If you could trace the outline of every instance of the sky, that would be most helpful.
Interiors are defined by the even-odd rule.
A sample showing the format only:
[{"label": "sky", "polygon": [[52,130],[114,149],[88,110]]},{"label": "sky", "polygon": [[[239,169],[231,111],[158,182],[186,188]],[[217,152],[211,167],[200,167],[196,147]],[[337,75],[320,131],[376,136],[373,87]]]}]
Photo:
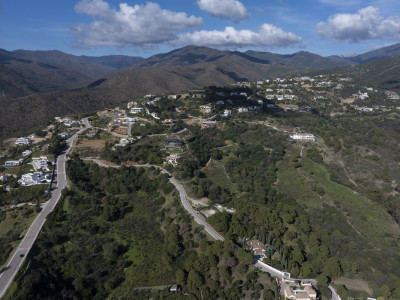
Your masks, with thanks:
[{"label": "sky", "polygon": [[398,0],[254,0],[153,0],[149,1],[129,0],[0,0],[0,48],[11,51],[19,49],[32,50],[57,50],[76,55],[100,56],[105,55],[125,55],[147,57],[159,53],[163,53],[188,45],[208,46],[215,49],[244,51],[251,50],[284,54],[306,51],[324,56],[335,55],[352,55],[356,53],[362,53],[400,42],[400,6]]}]

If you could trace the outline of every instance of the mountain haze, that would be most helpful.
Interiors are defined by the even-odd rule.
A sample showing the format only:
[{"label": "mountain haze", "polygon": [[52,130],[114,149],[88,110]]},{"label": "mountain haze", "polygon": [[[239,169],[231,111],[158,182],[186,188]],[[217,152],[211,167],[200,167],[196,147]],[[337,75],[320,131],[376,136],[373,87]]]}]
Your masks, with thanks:
[{"label": "mountain haze", "polygon": [[[0,92],[4,91],[5,96],[0,99],[0,136],[13,136],[31,131],[33,126],[38,124],[47,118],[70,113],[80,113],[98,110],[108,106],[113,106],[147,94],[158,94],[172,92],[178,92],[189,89],[214,85],[223,86],[242,81],[253,81],[269,78],[291,76],[298,74],[308,74],[322,71],[327,73],[331,67],[333,72],[339,72],[361,78],[364,82],[399,91],[400,85],[399,58],[391,58],[365,64],[358,64],[339,57],[328,58],[306,52],[300,52],[289,55],[283,55],[264,52],[247,51],[243,53],[235,51],[222,51],[206,47],[188,46],[170,52],[153,56],[147,59],[121,56],[88,57],[84,56],[79,57],[56,51],[28,51],[20,50],[11,52],[0,49]],[[395,55],[397,48],[393,46],[374,53]]]},{"label": "mountain haze", "polygon": [[243,53],[246,55],[280,64],[287,65],[295,67],[314,68],[319,69],[328,69],[339,66],[347,65],[352,64],[345,59],[335,58],[323,57],[319,55],[303,51],[292,54],[283,55],[266,52],[259,52],[250,50]]},{"label": "mountain haze", "polygon": [[371,62],[387,58],[392,58],[400,56],[400,43],[398,43],[393,45],[381,48],[358,55],[346,58],[347,60],[358,63],[364,63]]},{"label": "mountain haze", "polygon": [[9,97],[19,97],[28,95],[34,93],[40,93],[53,92],[83,87],[92,82],[100,77],[107,77],[123,68],[130,66],[143,59],[138,57],[118,56],[89,57],[85,56],[76,56],[64,53],[60,51],[30,51],[24,50],[8,51],[0,49],[0,88]]}]

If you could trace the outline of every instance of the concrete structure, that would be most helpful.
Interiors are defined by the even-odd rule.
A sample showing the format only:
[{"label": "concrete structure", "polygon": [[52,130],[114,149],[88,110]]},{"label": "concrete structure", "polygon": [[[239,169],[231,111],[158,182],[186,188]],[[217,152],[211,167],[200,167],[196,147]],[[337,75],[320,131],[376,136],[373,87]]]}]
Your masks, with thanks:
[{"label": "concrete structure", "polygon": [[168,164],[169,163],[173,165],[173,166],[177,166],[180,160],[181,160],[181,156],[178,154],[170,154],[166,159]]},{"label": "concrete structure", "polygon": [[40,170],[47,171],[45,172],[49,171],[48,164],[47,160],[43,159],[38,159],[40,160],[36,160],[33,162],[33,166],[36,171]]},{"label": "concrete structure", "polygon": [[30,145],[32,142],[32,140],[28,138],[22,137],[18,138],[15,142],[15,145]]},{"label": "concrete structure", "polygon": [[289,136],[289,137],[294,140],[300,140],[315,141],[315,136],[312,134],[303,134],[297,133],[295,134]]},{"label": "concrete structure", "polygon": [[212,109],[210,105],[202,105],[201,107],[200,105],[200,110],[204,113],[211,113],[212,111]]},{"label": "concrete structure", "polygon": [[231,114],[231,110],[225,109],[222,116],[225,117],[229,117]]},{"label": "concrete structure", "polygon": [[301,289],[294,288],[290,286],[286,286],[284,290],[284,294],[285,298],[292,300],[316,300],[316,296],[317,296],[316,292],[312,286],[307,286],[303,289],[305,290]]},{"label": "concrete structure", "polygon": [[127,145],[132,144],[134,143],[134,139],[132,138],[121,138],[119,143],[118,143],[113,146],[118,147],[122,147]]},{"label": "concrete structure", "polygon": [[24,186],[30,186],[39,184],[44,183],[50,183],[51,179],[51,175],[49,174],[47,174],[47,175],[41,172],[33,172],[35,173],[31,173],[23,174],[20,180],[19,181],[20,184]]},{"label": "concrete structure", "polygon": [[139,107],[135,107],[130,109],[130,113],[133,114],[143,113],[145,112],[145,108]]},{"label": "concrete structure", "polygon": [[10,160],[5,162],[4,167],[11,167],[21,165],[23,161],[22,157],[21,159],[17,160]]}]

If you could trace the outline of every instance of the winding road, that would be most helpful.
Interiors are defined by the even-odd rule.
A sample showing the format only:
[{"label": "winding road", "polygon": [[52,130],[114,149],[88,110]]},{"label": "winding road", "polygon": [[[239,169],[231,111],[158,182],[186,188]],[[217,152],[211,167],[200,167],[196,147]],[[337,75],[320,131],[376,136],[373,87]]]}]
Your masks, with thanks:
[{"label": "winding road", "polygon": [[[159,169],[163,173],[169,175],[169,180],[175,187],[178,191],[180,195],[180,199],[182,204],[188,213],[193,217],[195,221],[203,227],[205,231],[211,235],[215,240],[219,240],[223,241],[224,239],[221,235],[210,226],[204,219],[191,205],[185,190],[182,184],[180,183],[174,178],[171,175],[168,171],[156,165],[146,164],[141,164],[137,165],[128,165],[134,167],[153,167]],[[103,167],[121,168],[119,166],[115,166],[109,165],[97,159],[91,159],[84,159],[89,160],[94,162]]]},{"label": "winding road", "polygon": [[[175,186],[178,191],[180,195],[181,202],[184,207],[189,214],[193,217],[195,221],[203,227],[205,231],[211,235],[215,240],[224,240],[223,236],[213,229],[195,209],[194,210],[189,201],[190,199],[187,195],[183,185],[174,178],[171,175],[168,171],[156,165],[146,164],[140,164],[136,165],[128,165],[134,167],[153,167],[159,169],[163,173],[169,175],[169,181]],[[258,260],[254,264],[254,266],[262,271],[269,273],[273,277],[290,280],[298,280],[306,282],[311,282],[315,286],[317,285],[317,281],[314,279],[299,279],[291,278],[289,273],[284,272],[276,269]],[[109,165],[100,160],[93,158],[87,158],[86,160],[92,161],[100,166],[110,168],[120,168],[120,165],[112,166],[114,165]],[[341,300],[332,286],[328,286],[332,294],[331,296],[331,300]]]},{"label": "winding road", "polygon": [[7,265],[0,274],[0,298],[2,298],[5,294],[23,263],[26,257],[33,245],[43,225],[46,221],[47,216],[52,212],[60,199],[62,190],[68,185],[66,177],[66,171],[65,164],[68,159],[67,155],[74,140],[79,134],[90,127],[87,118],[81,120],[85,127],[81,129],[66,141],[66,145],[57,159],[57,188],[52,192],[52,196],[43,206],[43,208],[29,228],[20,244],[16,249],[12,257],[9,261]]},{"label": "winding road", "polygon": [[[33,223],[9,262],[5,270],[0,275],[0,299],[4,296],[6,292],[24,261],[25,257],[29,252],[35,241],[42,227],[46,220],[47,215],[55,208],[61,196],[61,192],[67,185],[65,163],[67,160],[67,155],[74,139],[83,131],[91,127],[86,117],[82,122],[85,127],[80,130],[67,140],[67,144],[63,152],[57,159],[57,187],[53,192],[51,199],[45,204],[43,209]],[[163,173],[168,175],[170,181],[179,192],[181,203],[189,214],[193,217],[195,221],[203,227],[205,231],[211,235],[216,240],[224,240],[223,236],[213,229],[195,209],[191,205],[183,185],[173,178],[168,171],[156,165],[146,164],[138,164],[131,167],[153,167],[158,169]],[[285,279],[292,279],[289,274],[276,269],[257,260],[254,266],[261,270],[269,273],[275,277]],[[120,165],[112,166],[94,158],[88,158],[84,160],[90,160],[103,167],[112,168],[120,168]],[[328,286],[332,293],[331,300],[341,300],[332,286]],[[306,279],[316,285],[316,280],[312,279]]]}]

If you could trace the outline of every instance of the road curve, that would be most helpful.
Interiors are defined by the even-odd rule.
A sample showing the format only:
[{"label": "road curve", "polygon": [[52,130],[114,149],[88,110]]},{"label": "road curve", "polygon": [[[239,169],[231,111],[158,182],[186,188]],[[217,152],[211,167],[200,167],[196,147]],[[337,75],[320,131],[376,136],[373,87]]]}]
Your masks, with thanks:
[{"label": "road curve", "polygon": [[26,257],[33,245],[48,215],[56,206],[61,196],[61,192],[67,185],[65,163],[67,160],[67,155],[75,138],[83,131],[90,127],[87,118],[82,120],[85,127],[81,129],[67,140],[66,141],[66,145],[62,153],[57,157],[57,188],[53,191],[50,199],[44,205],[42,210],[31,225],[28,230],[14,254],[6,266],[6,270],[0,273],[0,298],[2,298],[5,294],[23,263]]},{"label": "road curve", "polygon": [[[135,167],[153,167],[159,169],[163,173],[167,174],[169,176],[169,180],[175,187],[178,190],[182,204],[188,213],[193,217],[195,221],[203,227],[205,231],[209,233],[214,239],[223,241],[224,240],[223,236],[213,229],[195,209],[191,205],[189,201],[185,190],[182,184],[178,182],[175,178],[173,178],[169,172],[161,167],[156,165],[146,164],[140,164],[136,165],[129,165]],[[108,165],[101,161],[97,159],[85,159],[90,160],[96,163],[101,166],[108,167],[119,168],[121,166],[116,166]]]},{"label": "road curve", "polygon": [[[189,201],[185,190],[183,186],[174,178],[171,175],[168,171],[156,165],[146,164],[139,164],[137,165],[129,165],[135,167],[154,167],[160,170],[164,173],[170,176],[169,180],[177,189],[180,195],[181,202],[184,207],[187,211],[195,220],[199,224],[203,226],[204,230],[208,232],[215,240],[219,240],[223,241],[225,239],[209,225],[196,210],[194,210]],[[285,273],[257,260],[254,266],[261,270],[270,274],[274,277],[284,279],[298,280],[302,281],[311,282],[315,286],[317,285],[317,281],[314,279],[299,279],[291,278],[289,274]],[[88,158],[83,160],[89,160],[94,162],[103,167],[120,168],[119,164],[118,166],[109,165],[97,159]],[[332,294],[331,300],[341,300],[332,286],[328,286]]]}]

